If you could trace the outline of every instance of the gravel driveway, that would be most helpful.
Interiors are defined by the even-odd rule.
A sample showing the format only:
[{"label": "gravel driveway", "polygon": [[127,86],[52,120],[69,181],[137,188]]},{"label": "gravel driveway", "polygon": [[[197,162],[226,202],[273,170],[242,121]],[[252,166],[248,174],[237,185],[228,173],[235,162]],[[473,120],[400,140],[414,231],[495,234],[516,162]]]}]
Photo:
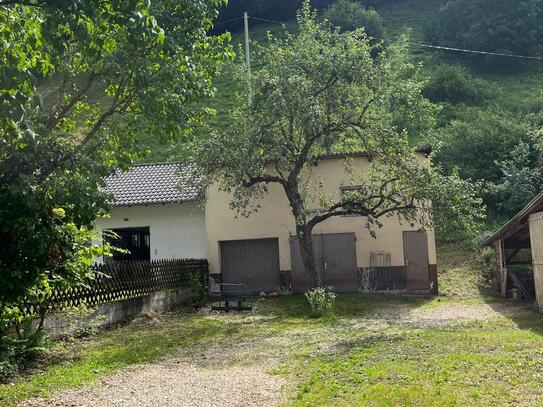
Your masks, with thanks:
[{"label": "gravel driveway", "polygon": [[[271,335],[265,332],[241,337],[232,336],[220,341],[202,343],[195,349],[183,349],[174,357],[122,369],[86,388],[63,392],[47,399],[33,399],[20,404],[21,407],[50,406],[134,407],[191,406],[276,406],[286,401],[285,396],[287,383],[282,377],[270,374],[271,369],[279,366],[297,350],[306,345],[320,352],[325,352],[330,349],[334,350],[341,341],[348,342],[355,332],[371,331],[378,333],[389,327],[413,326],[423,328],[456,324],[476,320],[486,320],[506,314],[512,309],[499,305],[478,304],[468,305],[447,305],[425,308],[419,308],[400,304],[384,307],[364,316],[343,319],[333,326],[312,330],[306,327],[302,330],[284,330]],[[255,313],[239,315],[209,314],[208,318],[228,318],[234,322],[256,327],[268,318]]]},{"label": "gravel driveway", "polygon": [[200,368],[174,360],[164,360],[155,363],[145,364],[122,370],[88,388],[61,393],[49,399],[35,399],[21,404],[21,406],[57,406],[100,407],[105,406],[126,407],[197,406],[201,407],[220,406],[274,406],[281,403],[283,380],[277,376],[268,375],[261,367],[234,367],[222,369]]}]

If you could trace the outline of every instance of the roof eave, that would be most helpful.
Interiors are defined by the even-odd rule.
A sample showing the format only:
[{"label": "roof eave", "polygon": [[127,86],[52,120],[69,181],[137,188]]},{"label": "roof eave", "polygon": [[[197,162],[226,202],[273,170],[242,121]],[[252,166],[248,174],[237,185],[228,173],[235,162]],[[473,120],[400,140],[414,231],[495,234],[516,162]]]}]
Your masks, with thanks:
[{"label": "roof eave", "polygon": [[155,205],[178,204],[188,203],[203,202],[205,198],[198,197],[200,198],[190,199],[181,200],[169,201],[143,202],[127,204],[110,203],[111,206],[116,208],[127,207],[146,206]]},{"label": "roof eave", "polygon": [[503,238],[512,227],[525,217],[528,216],[533,209],[543,202],[543,191],[542,191],[534,198],[520,211],[515,215],[507,222],[503,225],[495,232],[493,234],[482,241],[482,246],[488,246],[494,243],[498,239]]}]

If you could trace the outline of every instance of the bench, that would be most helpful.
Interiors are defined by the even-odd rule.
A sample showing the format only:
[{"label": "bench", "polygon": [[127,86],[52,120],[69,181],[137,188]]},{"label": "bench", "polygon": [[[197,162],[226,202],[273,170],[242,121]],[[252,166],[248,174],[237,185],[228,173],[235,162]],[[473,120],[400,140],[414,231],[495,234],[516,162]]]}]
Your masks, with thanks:
[{"label": "bench", "polygon": [[219,283],[220,291],[211,293],[212,306],[212,310],[219,310],[227,312],[231,310],[244,311],[252,310],[252,299],[247,290],[248,287],[244,284],[238,283]]}]

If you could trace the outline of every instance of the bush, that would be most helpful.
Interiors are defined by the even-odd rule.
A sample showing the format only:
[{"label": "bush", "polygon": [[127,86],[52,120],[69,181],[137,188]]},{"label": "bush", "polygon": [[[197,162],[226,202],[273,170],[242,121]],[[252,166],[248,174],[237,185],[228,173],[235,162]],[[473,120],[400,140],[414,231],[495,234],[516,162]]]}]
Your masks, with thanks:
[{"label": "bush", "polygon": [[310,304],[312,315],[316,317],[320,317],[324,315],[333,310],[335,303],[336,294],[332,292],[323,287],[319,287],[306,292],[305,296]]},{"label": "bush", "polygon": [[17,335],[8,335],[0,338],[0,383],[4,382],[20,373],[32,365],[36,358],[42,354],[48,345],[48,340],[45,333],[41,330],[37,330],[33,329],[31,320],[28,320],[19,327]]},{"label": "bush", "polygon": [[353,31],[359,28],[364,28],[365,32],[372,38],[379,40],[383,37],[384,30],[381,18],[375,10],[371,9],[366,9],[361,3],[348,0],[338,0],[325,11],[324,16],[331,24],[345,31]]},{"label": "bush", "polygon": [[459,65],[439,65],[432,73],[431,78],[424,90],[424,96],[434,102],[448,102],[454,104],[463,103],[469,105],[474,105],[483,102],[485,98],[489,96],[487,90],[489,85],[484,81],[473,77],[468,69]]},{"label": "bush", "polygon": [[[507,53],[531,55],[543,55],[543,49],[543,3],[539,0],[510,1],[505,0],[450,0],[440,9],[434,21],[429,23],[425,30],[425,35],[428,42],[449,46],[501,53]],[[518,65],[519,61],[512,58],[500,58],[497,65],[512,64]],[[477,59],[486,60],[480,54]],[[468,57],[469,53],[462,56]]]},{"label": "bush", "polygon": [[208,278],[207,274],[195,272],[192,272],[189,278],[189,287],[192,292],[193,296],[193,300],[196,305],[201,305],[205,304],[208,300]]}]

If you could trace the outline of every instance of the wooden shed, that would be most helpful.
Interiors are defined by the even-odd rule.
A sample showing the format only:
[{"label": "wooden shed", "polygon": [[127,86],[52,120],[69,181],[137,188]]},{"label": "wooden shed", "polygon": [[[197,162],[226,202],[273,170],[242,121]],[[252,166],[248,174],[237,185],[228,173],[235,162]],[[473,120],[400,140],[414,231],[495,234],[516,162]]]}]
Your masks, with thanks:
[{"label": "wooden shed", "polygon": [[[526,298],[535,298],[539,312],[543,312],[543,191],[534,198],[534,199],[493,234],[483,241],[483,245],[495,247],[496,257],[496,277],[501,295],[506,298],[515,287],[517,291]],[[521,268],[518,266],[526,266]]]}]

